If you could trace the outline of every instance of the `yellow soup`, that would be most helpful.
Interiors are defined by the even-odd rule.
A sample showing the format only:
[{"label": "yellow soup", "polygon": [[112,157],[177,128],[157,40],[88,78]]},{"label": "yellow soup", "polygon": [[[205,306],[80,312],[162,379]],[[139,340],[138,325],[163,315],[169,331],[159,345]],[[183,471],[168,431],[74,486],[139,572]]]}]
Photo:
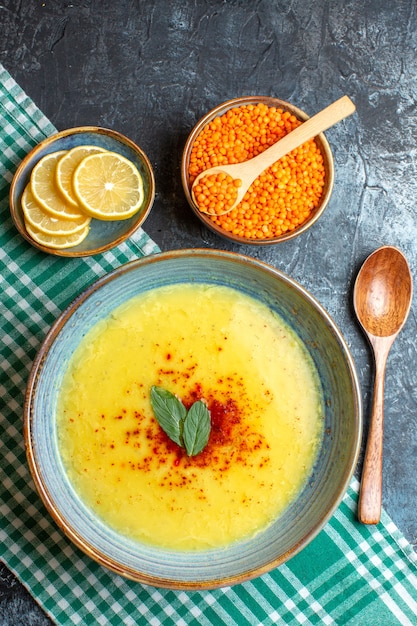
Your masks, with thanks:
[{"label": "yellow soup", "polygon": [[[323,426],[323,410],[317,375],[310,357],[297,337],[282,319],[260,302],[230,288],[199,284],[186,284],[159,288],[132,299],[115,310],[88,333],[77,349],[66,372],[58,401],[57,423],[60,451],[70,480],[82,499],[106,523],[120,533],[142,542],[176,550],[198,550],[223,546],[251,536],[266,528],[293,500],[307,479],[317,454]],[[169,439],[155,419],[150,400],[150,389],[156,384],[177,395],[188,408],[196,399],[204,399],[210,411],[211,429],[208,444],[199,455],[188,457],[185,450]]]}]

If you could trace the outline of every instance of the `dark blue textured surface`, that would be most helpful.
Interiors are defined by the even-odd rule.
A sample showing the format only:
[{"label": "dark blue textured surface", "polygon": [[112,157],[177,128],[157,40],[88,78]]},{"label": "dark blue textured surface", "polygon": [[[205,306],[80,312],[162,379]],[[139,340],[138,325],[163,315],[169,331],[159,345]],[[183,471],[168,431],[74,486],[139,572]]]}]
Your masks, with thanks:
[{"label": "dark blue textured surface", "polygon": [[[366,424],[370,403],[373,366],[371,352],[353,316],[352,287],[358,269],[368,254],[383,244],[397,245],[408,257],[413,274],[417,275],[416,214],[417,181],[416,148],[417,126],[416,104],[417,92],[417,6],[414,0],[316,0],[310,3],[303,0],[169,0],[93,0],[17,2],[8,0],[0,4],[0,61],[59,130],[78,125],[100,125],[125,133],[146,151],[155,170],[157,199],[144,228],[163,250],[190,247],[226,248],[250,254],[286,272],[310,291],[332,315],[345,336],[356,362],[363,389]],[[356,103],[357,113],[325,133],[334,152],[336,175],[333,197],[321,220],[307,233],[278,247],[233,246],[202,227],[193,215],[184,198],[180,176],[181,153],[188,133],[203,114],[222,102],[241,95],[270,95],[290,101],[311,115],[345,93]],[[417,543],[417,418],[416,307],[414,303],[408,321],[390,354],[386,381],[383,503],[387,511],[414,547]],[[0,625],[43,625],[49,623],[6,570],[1,570],[5,582],[0,584]]]}]

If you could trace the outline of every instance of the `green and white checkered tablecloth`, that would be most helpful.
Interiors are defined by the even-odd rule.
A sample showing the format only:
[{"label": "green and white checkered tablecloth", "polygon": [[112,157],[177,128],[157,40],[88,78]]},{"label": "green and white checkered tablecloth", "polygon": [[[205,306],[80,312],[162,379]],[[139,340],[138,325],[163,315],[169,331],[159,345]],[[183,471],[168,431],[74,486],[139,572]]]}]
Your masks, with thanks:
[{"label": "green and white checkered tablecloth", "polygon": [[204,592],[187,592],[151,588],[125,579],[105,569],[74,547],[53,522],[36,493],[26,462],[22,429],[22,408],[27,377],[34,357],[51,324],[72,299],[98,277],[129,260],[159,251],[157,247],[142,230],[116,249],[98,256],[73,260],[44,254],[29,245],[18,233],[11,220],[8,203],[9,186],[16,167],[30,149],[56,130],[0,64],[0,235],[1,299],[0,462],[0,558],[18,577],[56,624],[76,624],[176,626],[228,625],[309,624],[371,626],[417,625],[417,561],[415,553],[384,511],[378,527],[360,525],[356,519],[358,481],[353,481],[340,507],[324,529],[308,547],[286,564],[267,574],[241,585]]}]

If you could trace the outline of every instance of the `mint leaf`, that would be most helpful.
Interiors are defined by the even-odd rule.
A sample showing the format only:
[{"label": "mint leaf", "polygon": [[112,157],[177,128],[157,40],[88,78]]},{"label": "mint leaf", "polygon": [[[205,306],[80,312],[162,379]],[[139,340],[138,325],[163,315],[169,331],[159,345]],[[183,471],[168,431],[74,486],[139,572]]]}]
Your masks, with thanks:
[{"label": "mint leaf", "polygon": [[183,428],[183,422],[187,414],[187,410],[181,401],[175,395],[161,387],[156,386],[152,386],[151,391],[151,403],[156,418],[159,424],[169,438],[180,446],[184,447],[182,432]]},{"label": "mint leaf", "polygon": [[211,426],[210,412],[204,402],[200,400],[194,403],[189,410],[183,422],[183,437],[184,443],[188,456],[194,456],[198,454],[204,449],[207,444],[210,432]]},{"label": "mint leaf", "polygon": [[211,422],[210,413],[205,403],[201,400],[196,401],[191,407],[188,412],[183,403],[173,394],[164,388],[156,386],[151,386],[151,404],[156,418],[159,424],[169,438],[181,447],[185,448],[188,456],[194,456],[200,453],[204,449],[208,442],[211,426]]}]

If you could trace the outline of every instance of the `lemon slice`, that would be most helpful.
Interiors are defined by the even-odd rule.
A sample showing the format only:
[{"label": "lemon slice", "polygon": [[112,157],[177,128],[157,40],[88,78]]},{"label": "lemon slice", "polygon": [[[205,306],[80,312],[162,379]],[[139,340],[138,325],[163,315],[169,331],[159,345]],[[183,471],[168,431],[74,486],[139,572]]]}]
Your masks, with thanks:
[{"label": "lemon slice", "polygon": [[47,234],[35,228],[26,220],[25,221],[26,229],[31,238],[38,243],[43,245],[43,246],[55,249],[63,249],[76,246],[82,242],[87,237],[89,230],[89,226],[87,226],[82,230],[76,233],[63,235]]},{"label": "lemon slice", "polygon": [[32,193],[30,184],[28,184],[25,189],[22,195],[21,204],[25,220],[34,228],[46,234],[57,235],[67,235],[77,233],[84,229],[90,223],[91,218],[87,216],[83,216],[75,220],[63,219],[52,217],[41,208],[34,198]]},{"label": "lemon slice", "polygon": [[72,182],[74,171],[83,159],[87,156],[105,151],[104,149],[97,146],[85,145],[81,145],[69,150],[57,163],[55,173],[55,182],[59,191],[61,192],[63,199],[67,201],[71,206],[78,207],[78,202],[74,194]]},{"label": "lemon slice", "polygon": [[57,151],[44,156],[34,167],[31,174],[30,183],[33,195],[36,201],[50,216],[65,219],[79,219],[83,214],[80,208],[76,208],[64,201],[56,187],[55,182],[55,169],[58,162],[68,151]]},{"label": "lemon slice", "polygon": [[142,204],[144,197],[143,184],[141,176],[137,168],[131,161],[119,154],[109,151],[85,157],[74,172],[73,185],[74,193],[80,205],[88,215],[104,220],[119,220],[128,218],[138,211]]}]

